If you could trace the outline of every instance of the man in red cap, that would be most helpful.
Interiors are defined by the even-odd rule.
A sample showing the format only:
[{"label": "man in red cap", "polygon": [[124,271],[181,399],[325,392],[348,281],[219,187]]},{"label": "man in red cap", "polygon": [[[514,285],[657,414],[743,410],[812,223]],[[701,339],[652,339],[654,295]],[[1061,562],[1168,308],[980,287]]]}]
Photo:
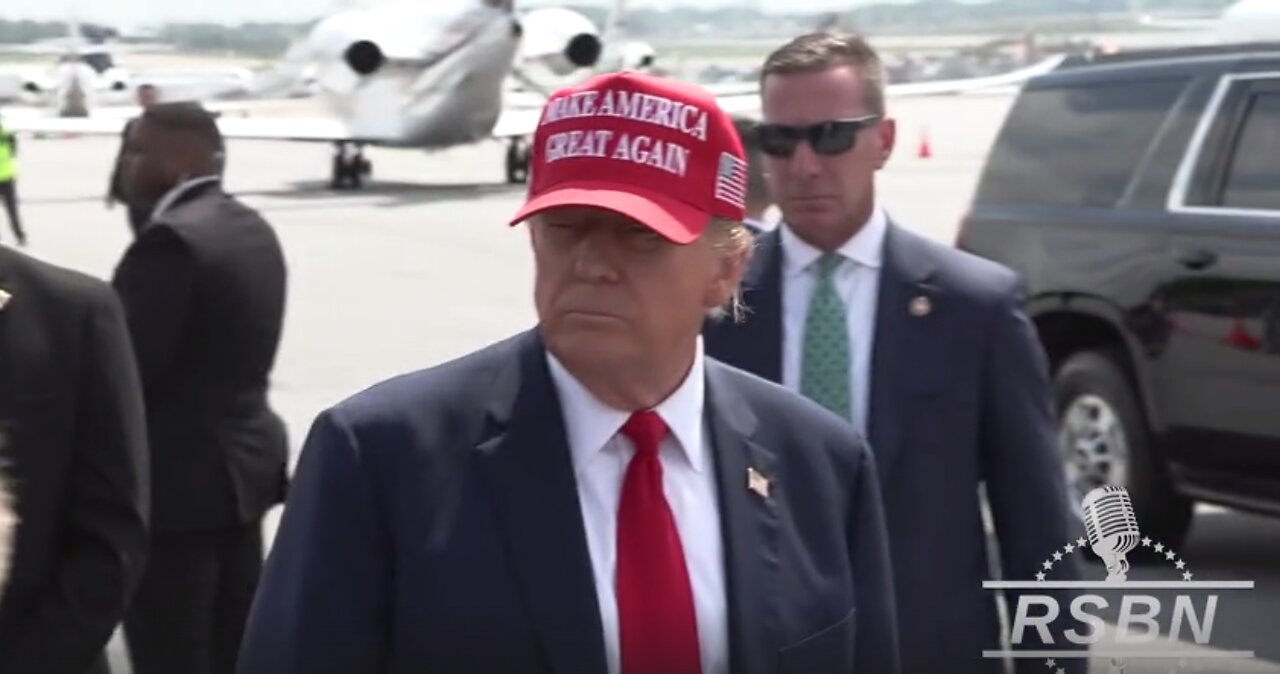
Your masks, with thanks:
[{"label": "man in red cap", "polygon": [[703,356],[699,334],[706,314],[731,307],[751,245],[742,224],[746,166],[732,122],[701,88],[628,72],[606,75],[552,95],[536,132],[528,200],[511,222],[528,224],[536,265],[538,327],[445,364],[379,384],[323,412],[311,430],[247,629],[239,669],[242,674],[432,672],[589,674],[890,673],[897,670],[896,628],[883,520],[872,456],[848,425],[813,402]]}]

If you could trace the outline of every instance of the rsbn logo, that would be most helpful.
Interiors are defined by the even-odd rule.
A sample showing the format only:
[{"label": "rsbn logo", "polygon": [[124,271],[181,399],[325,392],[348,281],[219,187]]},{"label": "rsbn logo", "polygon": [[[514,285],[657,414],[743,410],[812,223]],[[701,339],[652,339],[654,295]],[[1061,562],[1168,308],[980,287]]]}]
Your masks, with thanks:
[{"label": "rsbn logo", "polygon": [[[1050,674],[1063,672],[1058,661],[1081,658],[1110,659],[1110,673],[1124,672],[1126,661],[1152,659],[1253,659],[1254,652],[1173,647],[1188,636],[1196,645],[1209,646],[1221,591],[1253,590],[1253,581],[1200,581],[1174,550],[1141,534],[1127,490],[1121,487],[1105,486],[1092,490],[1082,501],[1087,540],[1080,538],[1053,552],[1033,581],[984,581],[984,589],[1020,591],[1012,612],[1008,650],[984,651],[984,658],[1044,659]],[[1106,580],[1056,581],[1051,578],[1054,566],[1074,554],[1085,554],[1086,547],[1102,560],[1107,570]],[[1167,564],[1174,579],[1166,581],[1129,581],[1127,554],[1140,547],[1151,551],[1162,564]],[[1106,623],[1099,613],[1118,607],[1115,638],[1103,646]],[[1083,590],[1065,607],[1052,595],[1036,591]],[[1156,595],[1153,590],[1174,594],[1171,608]],[[1056,622],[1072,625],[1056,636],[1050,628]],[[1034,640],[1036,649],[1020,647]]]}]

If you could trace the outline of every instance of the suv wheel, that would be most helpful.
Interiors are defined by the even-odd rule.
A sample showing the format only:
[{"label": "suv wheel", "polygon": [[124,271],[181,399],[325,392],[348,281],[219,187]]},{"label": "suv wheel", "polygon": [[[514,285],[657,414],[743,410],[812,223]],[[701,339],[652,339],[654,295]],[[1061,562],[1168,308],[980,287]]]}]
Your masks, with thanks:
[{"label": "suv wheel", "polygon": [[1077,512],[1085,495],[1094,488],[1108,484],[1124,487],[1129,493],[1140,529],[1144,535],[1171,547],[1181,546],[1191,520],[1193,503],[1174,490],[1165,467],[1155,451],[1139,405],[1115,355],[1103,352],[1083,352],[1071,356],[1061,367],[1054,380],[1054,393],[1058,427],[1058,443],[1064,459],[1068,484]]}]

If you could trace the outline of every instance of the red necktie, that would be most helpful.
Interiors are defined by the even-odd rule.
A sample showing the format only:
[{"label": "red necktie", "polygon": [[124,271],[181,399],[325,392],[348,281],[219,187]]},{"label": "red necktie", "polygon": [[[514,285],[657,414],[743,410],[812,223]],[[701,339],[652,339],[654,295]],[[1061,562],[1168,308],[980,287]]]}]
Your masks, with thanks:
[{"label": "red necktie", "polygon": [[616,587],[620,624],[621,674],[700,674],[700,653],[692,591],[679,534],[663,491],[662,467],[659,458],[659,445],[668,430],[661,418],[653,411],[638,411],[623,425],[622,432],[635,444],[636,452],[626,471],[618,513]]}]

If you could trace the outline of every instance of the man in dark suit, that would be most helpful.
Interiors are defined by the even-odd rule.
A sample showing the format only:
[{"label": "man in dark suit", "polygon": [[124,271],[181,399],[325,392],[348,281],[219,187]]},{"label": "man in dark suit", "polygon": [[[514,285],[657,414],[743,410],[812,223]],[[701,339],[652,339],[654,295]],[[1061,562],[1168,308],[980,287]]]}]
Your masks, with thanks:
[{"label": "man in dark suit", "polygon": [[[109,179],[107,195],[105,202],[108,208],[112,208],[117,202],[126,204],[129,226],[136,239],[149,218],[151,210],[144,204],[132,204],[127,193],[127,173],[125,161],[129,138],[138,118],[134,118],[127,122],[121,133],[119,149]],[[137,102],[143,112],[156,103],[159,95],[159,89],[153,84],[145,83],[137,88],[136,95]]]},{"label": "man in dark suit", "polygon": [[0,247],[0,474],[18,522],[7,582],[0,597],[0,674],[82,674],[108,671],[103,652],[141,576],[147,544],[148,468],[143,399],[123,313],[115,295],[107,284]]},{"label": "man in dark suit", "polygon": [[742,226],[742,152],[729,119],[697,87],[634,73],[606,74],[552,96],[536,134],[530,199],[512,221],[529,224],[536,269],[537,328],[445,364],[382,383],[322,413],[309,435],[246,633],[240,674],[415,673],[704,674],[783,672],[896,672],[896,642],[888,563],[873,463],[859,438],[833,414],[781,388],[701,356],[701,318],[730,300],[749,253],[750,237]]},{"label": "man in dark suit", "polygon": [[113,278],[126,310],[145,390],[152,457],[153,534],[149,566],[124,625],[136,674],[232,672],[263,556],[261,522],[267,510],[283,500],[288,448],[284,425],[268,404],[269,379],[280,340],[286,290],[286,272],[281,247],[271,227],[258,214],[221,190],[223,142],[212,116],[195,104],[156,104],[140,118],[128,143],[129,193],[138,205],[151,208],[150,224],[127,251]]},{"label": "man in dark suit", "polygon": [[[895,125],[885,115],[881,65],[874,51],[859,38],[815,33],[798,38],[770,55],[762,72],[763,123],[757,129],[772,192],[784,216],[778,229],[759,235],[757,251],[744,280],[745,322],[709,322],[704,336],[710,355],[801,392],[847,419],[868,437],[880,471],[891,541],[904,669],[910,672],[998,671],[1001,662],[981,657],[984,650],[1001,648],[995,594],[981,586],[990,577],[979,486],[985,484],[1005,579],[1032,581],[1048,559],[1050,580],[1076,580],[1075,556],[1055,560],[1053,555],[1080,535],[1071,521],[1063,470],[1056,453],[1046,362],[1033,328],[1021,310],[1021,287],[1011,271],[913,235],[890,220],[875,199],[874,176],[893,151]],[[1044,660],[1020,664],[1043,669]]]}]

